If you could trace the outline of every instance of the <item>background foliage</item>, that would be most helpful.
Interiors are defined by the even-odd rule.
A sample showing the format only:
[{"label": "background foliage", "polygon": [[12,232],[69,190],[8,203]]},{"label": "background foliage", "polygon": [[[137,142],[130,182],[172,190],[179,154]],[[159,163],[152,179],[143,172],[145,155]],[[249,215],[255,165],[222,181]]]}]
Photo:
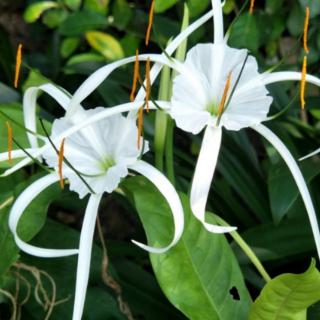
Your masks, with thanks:
[{"label": "background foliage", "polygon": [[[134,177],[125,182],[122,187],[127,196],[116,194],[105,197],[100,209],[100,218],[109,253],[110,271],[122,288],[123,299],[128,303],[135,319],[205,319],[209,313],[211,319],[246,319],[252,302],[259,294],[265,283],[236,243],[229,237],[211,235],[205,232],[191,216],[187,215],[187,230],[182,241],[169,255],[151,256],[151,263],[146,253],[133,246],[128,240],[132,238],[145,240],[145,232],[151,245],[156,241],[167,242],[168,235],[162,230],[171,230],[168,209],[155,190],[143,179]],[[0,1],[0,149],[3,153],[7,148],[4,112],[22,123],[21,96],[28,87],[51,81],[73,92],[89,74],[106,63],[135,53],[136,48],[145,53],[144,40],[150,2],[134,0],[59,0],[49,1]],[[258,256],[272,277],[288,272],[303,273],[308,267],[312,256],[316,256],[313,240],[306,213],[296,186],[288,170],[273,148],[249,130],[234,134],[226,131],[216,176],[209,199],[208,209],[239,228],[240,234]],[[319,28],[320,2],[309,0],[257,0],[254,16],[249,16],[247,7],[234,24],[229,42],[231,46],[250,49],[257,58],[262,72],[277,65],[279,70],[300,70],[303,56],[300,38],[303,27],[305,5],[310,5],[311,15],[309,38],[308,72],[319,77],[320,35]],[[44,270],[52,277],[57,288],[57,301],[62,300],[54,309],[51,319],[70,318],[73,300],[76,259],[70,258],[49,260],[33,258],[18,252],[7,226],[8,211],[16,196],[42,172],[33,166],[0,181],[0,288],[14,294],[18,282],[20,290],[16,298],[22,305],[22,319],[44,319],[49,306],[39,304],[33,295],[23,304],[24,297],[37,289],[37,271]],[[45,246],[61,247],[77,243],[86,201],[78,201],[75,194],[55,187],[40,196],[27,210],[20,231],[23,238]],[[319,89],[307,85],[307,112],[301,114],[296,93],[300,84],[287,83],[268,87],[275,99],[270,114],[276,114],[290,104],[289,110],[269,125],[286,144],[296,159],[315,149],[319,144],[320,131]],[[127,319],[119,309],[116,293],[101,280],[101,246],[97,236],[93,258],[84,319]],[[180,29],[184,0],[157,0],[152,43],[148,51],[159,52]],[[174,138],[175,148],[174,158],[176,185],[185,201],[201,140],[200,136],[187,135],[176,129]],[[102,105],[109,107],[128,100],[132,77],[132,65],[117,71],[107,80],[84,103],[89,107]],[[302,162],[300,166],[309,184],[317,212],[320,212],[319,188],[320,160],[316,157]],[[24,61],[21,85],[16,91],[12,88],[16,46],[21,42],[24,46]],[[315,303],[320,297],[313,296],[300,304],[292,319],[305,319],[306,307],[313,305],[308,311],[308,319],[319,319],[320,307]],[[43,95],[39,101],[39,114],[49,122],[63,113],[51,99]],[[212,24],[208,23],[190,36],[189,47],[196,43],[212,41]],[[195,19],[210,8],[210,0],[187,0],[191,19]],[[228,27],[238,14],[244,0],[227,0],[224,11]],[[9,319],[11,310],[10,298],[0,294],[0,319]],[[313,264],[301,277],[309,280],[320,293],[319,275]],[[148,140],[153,142],[154,114],[146,118],[145,130]],[[13,126],[15,138],[23,145],[27,145],[26,135],[19,127]],[[51,292],[50,281],[42,273],[44,290]],[[282,276],[277,283],[297,280],[292,276]],[[142,192],[149,194],[146,201],[139,200]],[[152,151],[146,159],[154,162]],[[272,291],[273,287],[265,287],[263,292]],[[174,287],[173,283],[178,283],[175,290],[167,289]],[[167,266],[176,266],[168,272]],[[158,87],[157,83],[153,89],[156,94]],[[1,169],[9,164],[2,162]],[[270,319],[263,314],[260,319]],[[266,296],[260,295],[260,303]]]}]

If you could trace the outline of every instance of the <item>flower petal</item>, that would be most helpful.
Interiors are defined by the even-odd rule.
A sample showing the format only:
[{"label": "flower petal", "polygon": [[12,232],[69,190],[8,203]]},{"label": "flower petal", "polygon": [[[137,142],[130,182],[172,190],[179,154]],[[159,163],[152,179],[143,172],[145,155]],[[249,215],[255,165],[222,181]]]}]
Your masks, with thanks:
[{"label": "flower petal", "polygon": [[79,248],[79,252],[77,270],[76,282],[75,297],[73,313],[72,320],[81,320],[84,307],[85,300],[88,283],[90,267],[93,238],[98,210],[102,194],[98,195],[91,195],[85,212],[83,224],[81,232]]},{"label": "flower petal", "polygon": [[309,218],[315,242],[319,258],[320,258],[320,235],[318,223],[317,218],[311,198],[310,194],[303,176],[296,162],[293,157],[289,151],[280,139],[269,129],[263,125],[259,125],[251,127],[253,129],[262,135],[265,139],[269,141],[280,154],[290,170],[297,185],[306,208]]},{"label": "flower petal", "polygon": [[214,19],[214,43],[216,44],[224,42],[224,31],[223,14],[221,0],[212,0],[212,4]]},{"label": "flower petal", "polygon": [[33,183],[22,192],[14,203],[11,209],[9,217],[9,226],[14,236],[17,246],[23,251],[31,255],[42,257],[62,257],[67,256],[74,255],[78,253],[78,249],[50,249],[33,246],[27,243],[20,239],[17,233],[17,227],[20,219],[24,211],[31,202],[46,188],[59,180],[58,175],[54,173],[45,176],[39,179]]},{"label": "flower petal", "polygon": [[[89,76],[77,90],[74,94],[71,100],[70,104],[68,108],[67,115],[70,116],[74,114],[77,110],[77,106],[95,90],[113,71],[120,67],[125,65],[136,61],[136,56],[132,56],[109,64],[99,69]],[[161,64],[166,65],[180,73],[184,69],[181,63],[173,59],[169,60],[165,55],[153,54],[145,54],[143,55],[139,55],[138,57],[140,61],[147,61],[148,59],[152,62],[156,62]],[[187,70],[184,71],[187,72]]]},{"label": "flower petal", "polygon": [[[266,85],[284,81],[301,81],[301,72],[293,72],[287,71],[289,72],[282,72],[266,73],[262,75],[262,82]],[[320,79],[314,76],[307,74],[306,77],[306,81],[317,86],[320,86]]]},{"label": "flower petal", "polygon": [[[22,150],[18,149],[16,150],[12,150],[11,153],[11,158],[13,159],[22,158],[26,158],[27,156],[25,152]],[[0,162],[8,160],[8,152],[3,152],[5,153],[0,153]],[[38,149],[25,149],[27,152],[31,154],[35,152]]]},{"label": "flower petal", "polygon": [[154,184],[166,199],[172,211],[175,229],[174,236],[172,241],[167,247],[161,248],[156,248],[145,245],[136,241],[132,240],[132,242],[145,250],[154,253],[163,253],[167,251],[176,244],[179,240],[183,232],[184,224],[184,212],[181,203],[180,199],[175,189],[166,177],[162,173],[152,166],[144,161],[140,160],[135,163],[135,164],[130,166],[129,168],[143,175]]},{"label": "flower petal", "polygon": [[[52,139],[56,146],[64,138],[66,138],[88,126],[92,124],[114,115],[117,114],[135,110],[135,111],[139,109],[144,103],[144,101],[136,101],[132,102],[123,104],[110,108],[107,108],[103,111],[88,118],[72,126],[58,136]],[[11,168],[5,171],[0,177],[4,177],[9,175],[13,173],[32,162],[32,159],[28,158],[25,158]],[[35,158],[37,158],[43,154],[47,150],[53,147],[48,143],[35,151],[32,155]],[[166,110],[170,107],[170,103],[165,101],[156,101],[157,105]],[[156,107],[152,101],[149,104],[150,109],[156,109]]]},{"label": "flower petal", "polygon": [[[38,87],[32,87],[27,89],[24,95],[23,100],[23,110],[25,127],[33,132],[37,132],[36,125],[36,104],[38,96],[39,91],[43,91],[50,95],[54,99],[65,109],[66,109],[70,101],[70,99],[66,93],[57,87],[52,84],[45,84]],[[38,148],[38,142],[36,137],[30,133],[27,132],[28,139],[32,148]]]},{"label": "flower petal", "polygon": [[221,144],[222,133],[222,129],[209,126],[206,130],[203,139],[191,187],[190,200],[191,208],[195,216],[204,226],[209,231],[215,233],[228,233],[237,229],[234,227],[224,227],[210,224],[205,222],[205,209],[214,173],[216,166]]},{"label": "flower petal", "polygon": [[309,154],[299,159],[299,161],[302,161],[311,157],[319,153],[320,152],[320,148],[317,149]]}]

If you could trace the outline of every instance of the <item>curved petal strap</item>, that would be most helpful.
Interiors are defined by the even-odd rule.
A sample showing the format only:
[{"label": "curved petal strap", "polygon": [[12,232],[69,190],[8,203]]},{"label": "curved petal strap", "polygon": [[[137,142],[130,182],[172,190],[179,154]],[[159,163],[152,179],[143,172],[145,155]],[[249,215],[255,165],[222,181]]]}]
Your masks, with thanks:
[{"label": "curved petal strap", "polygon": [[286,163],[291,172],[294,179],[297,185],[303,200],[308,214],[314,238],[319,258],[320,258],[320,236],[318,223],[317,218],[311,198],[310,194],[303,176],[296,162],[293,157],[289,151],[280,139],[269,129],[263,125],[260,124],[251,128],[259,133],[267,140],[272,144],[282,157]]},{"label": "curved petal strap", "polygon": [[[79,106],[85,98],[86,98],[116,69],[129,63],[135,62],[136,58],[137,57],[133,56],[109,64],[99,69],[89,76],[77,90],[74,94],[72,98],[69,106],[67,112],[67,116],[72,116],[77,110],[77,106]],[[182,72],[183,65],[177,61],[170,60],[165,56],[157,54],[144,54],[139,56],[139,61],[147,61],[149,58],[151,62],[156,62],[161,64],[166,65],[178,72]],[[187,72],[187,70],[184,71]]]},{"label": "curved petal strap", "polygon": [[[14,159],[21,158],[25,158],[27,157],[26,153],[22,150],[18,149],[19,150],[12,150],[11,153],[11,158]],[[0,153],[0,162],[7,160],[8,160],[8,152],[3,152],[5,153]],[[38,149],[25,149],[27,152],[31,154],[35,152]]]},{"label": "curved petal strap", "polygon": [[9,226],[14,236],[15,241],[18,247],[23,251],[31,255],[42,257],[61,257],[73,255],[78,254],[78,249],[49,249],[33,246],[27,243],[20,239],[17,233],[17,227],[20,219],[24,211],[32,201],[34,199],[46,188],[59,180],[58,175],[54,173],[45,176],[36,181],[28,187],[22,192],[14,203],[11,209],[9,217]]},{"label": "curved petal strap", "polygon": [[[67,94],[56,86],[52,84],[45,84],[40,86],[28,88],[25,93],[23,99],[23,110],[25,127],[33,132],[37,132],[36,125],[36,104],[39,91],[43,91],[50,95],[54,99],[65,109],[66,109],[70,101],[70,99]],[[28,139],[32,148],[38,148],[38,142],[36,136],[32,135],[33,134],[27,132]]]},{"label": "curved petal strap", "polygon": [[167,251],[176,244],[179,240],[183,232],[184,224],[184,213],[180,199],[175,189],[166,177],[162,173],[152,166],[144,161],[140,160],[135,163],[135,164],[130,166],[129,168],[141,174],[153,183],[162,194],[167,201],[169,205],[173,215],[174,224],[175,228],[173,240],[167,247],[163,248],[156,248],[145,245],[136,241],[132,240],[133,243],[147,251],[154,253],[163,253]]},{"label": "curved petal strap", "polygon": [[192,211],[195,216],[204,226],[209,231],[215,233],[228,233],[237,229],[234,227],[224,227],[210,224],[205,222],[205,210],[210,189],[217,162],[221,144],[222,134],[222,129],[208,126],[205,132],[195,170],[191,188],[190,199],[190,203]]},{"label": "curved petal strap", "polygon": [[214,19],[214,43],[217,44],[222,43],[224,38],[224,31],[223,14],[221,0],[212,0],[212,4]]},{"label": "curved petal strap", "polygon": [[80,237],[79,252],[77,268],[76,282],[75,297],[73,313],[72,320],[81,320],[84,307],[85,300],[90,270],[91,254],[92,250],[93,238],[98,210],[102,194],[97,195],[91,195],[85,212],[83,224]]},{"label": "curved petal strap", "polygon": [[[57,144],[64,138],[66,138],[75,133],[92,124],[101,120],[117,114],[130,111],[137,110],[143,105],[144,101],[137,101],[119,105],[111,108],[107,108],[103,111],[88,118],[80,122],[69,128],[56,137],[52,139],[55,144]],[[0,175],[0,177],[4,177],[11,174],[32,162],[32,159],[29,158],[25,158],[15,165]],[[37,158],[43,154],[47,150],[52,147],[50,143],[47,144],[38,149],[32,154],[33,158]],[[156,101],[157,105],[160,105],[163,109],[167,109],[170,107],[170,103],[165,101]],[[156,109],[156,106],[151,101],[149,104],[150,109]]]},{"label": "curved petal strap", "polygon": [[317,149],[309,154],[299,159],[299,161],[302,161],[306,159],[316,155],[320,152],[320,148]]},{"label": "curved petal strap", "polygon": [[[285,72],[280,72],[268,73],[262,74],[262,82],[266,85],[284,81],[301,81],[301,72],[291,72],[289,71],[287,72],[283,71]],[[320,86],[320,79],[314,76],[307,74],[306,77],[306,81],[317,86]]]}]

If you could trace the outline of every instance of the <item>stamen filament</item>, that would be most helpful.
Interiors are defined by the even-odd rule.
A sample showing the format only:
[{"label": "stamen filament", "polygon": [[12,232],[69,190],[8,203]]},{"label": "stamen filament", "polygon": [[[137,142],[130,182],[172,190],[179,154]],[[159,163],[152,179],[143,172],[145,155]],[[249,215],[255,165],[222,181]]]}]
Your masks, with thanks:
[{"label": "stamen filament", "polygon": [[130,95],[130,100],[132,103],[135,99],[135,94],[137,87],[137,83],[139,79],[139,51],[140,50],[136,49],[136,57],[134,67],[133,81],[131,94]]},{"label": "stamen filament", "polygon": [[307,5],[306,10],[304,24],[303,41],[303,45],[304,49],[307,54],[309,53],[309,50],[307,42],[308,38],[308,29],[309,25],[310,11],[309,7]]},{"label": "stamen filament", "polygon": [[146,111],[149,112],[149,102],[151,94],[151,87],[150,70],[150,58],[148,58],[146,62],[146,95],[145,99],[146,101]]},{"label": "stamen filament", "polygon": [[141,139],[143,127],[143,117],[144,105],[140,107],[138,114],[138,130],[137,147],[139,151],[141,147]]},{"label": "stamen filament", "polygon": [[228,93],[230,89],[231,83],[231,71],[228,75],[224,90],[220,103],[218,110],[218,118],[220,118],[224,109],[224,108],[226,101]]},{"label": "stamen filament", "polygon": [[252,15],[254,10],[255,0],[251,0],[250,3],[250,7],[249,11],[250,15]]},{"label": "stamen filament", "polygon": [[20,78],[20,74],[22,59],[22,44],[19,44],[16,55],[16,60],[15,73],[14,84],[14,88],[18,88],[19,78]]},{"label": "stamen filament", "polygon": [[9,164],[12,164],[12,159],[13,141],[13,137],[12,128],[9,122],[7,121],[6,120],[7,132],[7,138],[8,156],[8,160]]},{"label": "stamen filament", "polygon": [[305,93],[306,83],[307,65],[307,56],[305,56],[303,60],[303,62],[301,74],[302,75],[301,78],[300,96],[301,105],[301,109],[304,110],[306,102],[305,101]]},{"label": "stamen filament", "polygon": [[155,0],[152,0],[152,1],[149,13],[149,18],[148,25],[147,29],[145,43],[147,47],[149,44],[150,37],[152,28],[154,14]]},{"label": "stamen filament", "polygon": [[64,156],[64,148],[65,138],[63,138],[61,142],[59,151],[58,160],[58,172],[60,180],[60,183],[61,189],[64,189],[64,180],[62,171]]}]

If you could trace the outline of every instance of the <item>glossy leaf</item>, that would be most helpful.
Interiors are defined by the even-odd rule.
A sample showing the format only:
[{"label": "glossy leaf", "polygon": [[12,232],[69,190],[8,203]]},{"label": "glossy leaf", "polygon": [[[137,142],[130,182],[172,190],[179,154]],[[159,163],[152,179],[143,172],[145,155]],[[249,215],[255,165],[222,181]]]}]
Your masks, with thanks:
[{"label": "glossy leaf", "polygon": [[118,29],[123,30],[126,28],[130,21],[133,15],[133,12],[130,6],[127,1],[128,0],[116,0],[113,6],[113,10],[114,24]]},{"label": "glossy leaf", "polygon": [[60,50],[61,55],[65,58],[68,57],[76,50],[80,43],[80,39],[76,37],[70,37],[72,38],[68,38],[64,39],[61,45]]},{"label": "glossy leaf", "polygon": [[155,12],[157,13],[161,13],[169,9],[175,5],[179,0],[156,0],[155,3]]},{"label": "glossy leaf", "polygon": [[110,0],[84,0],[84,8],[85,10],[95,12],[101,14],[105,14],[108,12],[108,8]]},{"label": "glossy leaf", "polygon": [[[158,255],[151,255],[152,265],[160,286],[170,301],[190,319],[195,320],[209,320],[247,319],[250,298],[244,283],[240,269],[227,241],[223,235],[209,234],[193,216],[188,205],[188,198],[182,193],[181,197],[184,205],[186,222],[183,236],[179,243],[166,254]],[[156,246],[165,246],[171,239],[173,230],[171,213],[166,202],[156,189],[145,178],[138,177],[125,181],[124,188],[132,193],[132,198],[146,232],[149,245]],[[233,295],[233,291],[240,295],[239,301]]]},{"label": "glossy leaf", "polygon": [[58,30],[62,35],[70,37],[79,36],[88,31],[106,27],[108,25],[107,18],[103,15],[88,11],[80,11],[72,14],[61,24]]},{"label": "glossy leaf", "polygon": [[249,320],[271,320],[269,319],[279,320],[283,319],[290,320],[301,320],[306,319],[306,309],[313,304],[320,300],[320,273],[316,268],[315,260],[313,260],[308,270],[302,274],[283,274],[275,278],[266,285],[252,306],[250,311]]},{"label": "glossy leaf", "polygon": [[30,5],[29,5],[24,14],[24,18],[26,22],[30,23],[34,22],[40,18],[41,14],[47,10],[58,7],[58,3],[53,1],[43,1],[41,2],[34,3]]},{"label": "glossy leaf", "polygon": [[106,59],[111,60],[115,60],[123,58],[124,54],[123,50],[119,42],[114,37],[109,34],[97,31],[91,31],[86,33],[86,38],[91,47],[96,50],[103,55]]}]

